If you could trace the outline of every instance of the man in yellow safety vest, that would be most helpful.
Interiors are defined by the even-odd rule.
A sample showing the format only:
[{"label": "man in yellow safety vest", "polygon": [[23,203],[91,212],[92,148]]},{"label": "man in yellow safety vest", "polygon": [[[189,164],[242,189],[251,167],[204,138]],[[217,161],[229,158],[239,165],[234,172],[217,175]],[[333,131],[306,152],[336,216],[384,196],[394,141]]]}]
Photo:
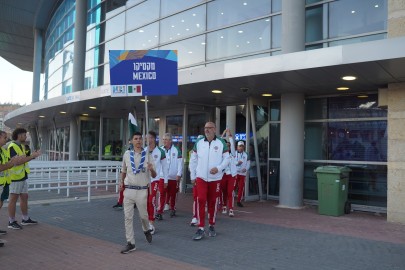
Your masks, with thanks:
[{"label": "man in yellow safety vest", "polygon": [[37,224],[37,221],[32,220],[28,215],[28,186],[27,179],[30,172],[28,162],[42,154],[39,150],[34,151],[29,155],[27,155],[25,143],[27,130],[23,128],[18,128],[13,131],[12,136],[13,141],[8,146],[8,151],[10,158],[17,156],[20,158],[14,167],[10,169],[10,174],[11,182],[9,191],[10,195],[8,209],[9,219],[8,228],[18,230],[23,228],[17,223],[15,218],[16,208],[16,203],[19,197],[20,199],[20,206],[22,214],[22,220],[21,225],[30,225]]}]

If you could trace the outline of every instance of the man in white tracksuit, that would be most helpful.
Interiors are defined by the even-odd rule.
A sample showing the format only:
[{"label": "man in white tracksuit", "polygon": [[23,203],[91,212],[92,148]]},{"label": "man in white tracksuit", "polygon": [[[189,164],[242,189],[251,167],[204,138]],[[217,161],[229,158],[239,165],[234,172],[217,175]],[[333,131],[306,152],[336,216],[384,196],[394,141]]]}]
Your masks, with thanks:
[{"label": "man in white tracksuit", "polygon": [[204,228],[205,224],[205,210],[206,202],[208,207],[209,227],[209,236],[214,237],[216,233],[214,228],[218,202],[221,190],[221,181],[223,174],[223,172],[229,164],[229,150],[224,140],[215,135],[216,131],[215,123],[211,122],[206,122],[204,129],[205,137],[196,141],[190,160],[189,166],[191,179],[191,183],[196,185],[198,209],[197,216],[199,222],[198,226],[199,228],[193,238],[195,240],[199,240],[203,238],[205,234]]}]

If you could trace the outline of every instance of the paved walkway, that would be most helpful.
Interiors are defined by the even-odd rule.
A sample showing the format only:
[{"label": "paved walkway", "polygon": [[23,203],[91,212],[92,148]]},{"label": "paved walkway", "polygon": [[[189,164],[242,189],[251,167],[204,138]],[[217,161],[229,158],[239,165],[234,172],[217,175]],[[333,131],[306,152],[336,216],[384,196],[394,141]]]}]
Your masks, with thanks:
[{"label": "paved walkway", "polygon": [[[236,217],[230,218],[219,213],[216,229],[218,235],[214,238],[207,237],[200,241],[190,240],[197,229],[188,225],[191,217],[191,194],[182,194],[178,201],[178,216],[172,219],[166,214],[163,221],[156,222],[157,231],[154,236],[152,244],[148,244],[144,238],[139,220],[135,217],[136,252],[124,255],[119,253],[125,242],[123,212],[111,209],[117,196],[105,196],[100,199],[94,199],[90,202],[78,200],[67,201],[54,198],[48,201],[38,201],[30,206],[30,215],[39,221],[39,225],[27,226],[21,231],[8,230],[8,235],[0,237],[7,242],[4,248],[0,248],[0,265],[6,269],[75,269],[231,269],[340,269],[344,270],[351,269],[405,269],[405,225],[388,223],[385,216],[378,216],[368,213],[355,212],[341,217],[333,217],[317,215],[316,207],[308,207],[302,210],[296,210],[277,208],[275,202],[247,202],[244,208],[237,208]],[[0,214],[0,228],[5,230],[7,221],[6,209],[1,209]]]}]

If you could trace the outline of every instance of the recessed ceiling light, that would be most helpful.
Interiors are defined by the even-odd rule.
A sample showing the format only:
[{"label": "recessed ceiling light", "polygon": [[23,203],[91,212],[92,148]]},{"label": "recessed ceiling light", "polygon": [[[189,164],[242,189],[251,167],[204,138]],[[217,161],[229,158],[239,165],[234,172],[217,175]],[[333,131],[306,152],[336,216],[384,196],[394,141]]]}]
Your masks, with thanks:
[{"label": "recessed ceiling light", "polygon": [[239,30],[238,33],[243,33],[243,31],[241,30]]},{"label": "recessed ceiling light", "polygon": [[82,116],[89,116],[89,114],[85,113],[83,113]]},{"label": "recessed ceiling light", "polygon": [[140,29],[139,32],[142,33],[145,31],[142,29]]},{"label": "recessed ceiling light", "polygon": [[368,96],[369,95],[361,94],[363,95],[359,95],[356,97],[361,98],[367,98]]},{"label": "recessed ceiling light", "polygon": [[351,13],[353,14],[357,11],[352,10]]},{"label": "recessed ceiling light", "polygon": [[377,4],[373,7],[378,8],[380,6]]},{"label": "recessed ceiling light", "polygon": [[246,6],[248,4],[245,2],[242,4]]},{"label": "recessed ceiling light", "polygon": [[89,108],[94,110],[98,108],[94,106],[89,106]]},{"label": "recessed ceiling light", "polygon": [[343,77],[342,78],[342,79],[348,81],[354,80],[358,79],[354,76],[345,76]]},{"label": "recessed ceiling light", "polygon": [[45,116],[41,115],[39,115],[39,118],[45,118]]},{"label": "recessed ceiling light", "polygon": [[266,93],[261,95],[264,97],[269,97],[274,96],[272,94]]},{"label": "recessed ceiling light", "polygon": [[212,90],[212,93],[219,94],[223,92],[220,90]]},{"label": "recessed ceiling light", "polygon": [[60,114],[66,114],[66,112],[64,111],[60,111]]},{"label": "recessed ceiling light", "polygon": [[205,42],[201,42],[201,45],[205,45],[206,43]]},{"label": "recessed ceiling light", "polygon": [[339,90],[337,91],[342,91],[349,90],[349,88],[347,87],[339,87],[335,89]]}]

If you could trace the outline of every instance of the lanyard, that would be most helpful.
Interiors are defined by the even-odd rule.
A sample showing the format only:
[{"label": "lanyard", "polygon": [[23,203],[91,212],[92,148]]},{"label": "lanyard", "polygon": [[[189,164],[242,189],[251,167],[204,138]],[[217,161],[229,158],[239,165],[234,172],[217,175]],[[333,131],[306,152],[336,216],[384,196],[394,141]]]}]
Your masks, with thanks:
[{"label": "lanyard", "polygon": [[142,168],[142,172],[145,172],[145,168],[143,168],[143,166],[145,159],[146,155],[146,151],[144,149],[141,153],[141,159],[137,170],[136,168],[134,158],[134,152],[132,149],[130,152],[130,159],[132,170],[135,175],[141,171]]}]

